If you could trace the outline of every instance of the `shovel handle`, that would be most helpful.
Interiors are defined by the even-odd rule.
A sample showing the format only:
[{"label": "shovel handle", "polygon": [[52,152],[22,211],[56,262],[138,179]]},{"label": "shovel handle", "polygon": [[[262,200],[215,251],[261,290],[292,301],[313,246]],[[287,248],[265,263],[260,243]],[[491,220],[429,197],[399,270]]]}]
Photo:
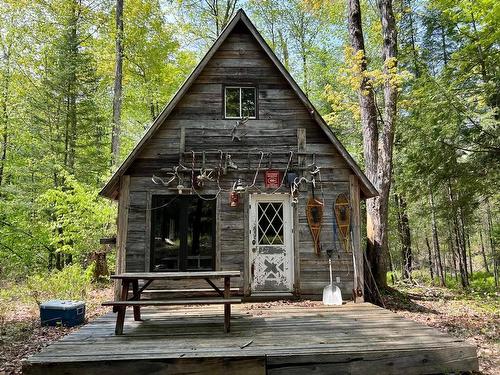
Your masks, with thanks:
[{"label": "shovel handle", "polygon": [[333,285],[333,280],[332,269],[332,265],[331,258],[329,258],[329,263],[330,279],[330,285]]}]

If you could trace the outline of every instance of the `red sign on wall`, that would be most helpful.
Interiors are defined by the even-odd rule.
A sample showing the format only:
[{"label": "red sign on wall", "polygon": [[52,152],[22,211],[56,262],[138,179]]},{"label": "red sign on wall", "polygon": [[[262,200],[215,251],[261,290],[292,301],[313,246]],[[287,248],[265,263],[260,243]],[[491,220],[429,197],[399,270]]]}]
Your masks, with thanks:
[{"label": "red sign on wall", "polygon": [[280,172],[275,170],[266,170],[265,173],[265,187],[271,189],[275,189],[279,188],[280,184]]}]

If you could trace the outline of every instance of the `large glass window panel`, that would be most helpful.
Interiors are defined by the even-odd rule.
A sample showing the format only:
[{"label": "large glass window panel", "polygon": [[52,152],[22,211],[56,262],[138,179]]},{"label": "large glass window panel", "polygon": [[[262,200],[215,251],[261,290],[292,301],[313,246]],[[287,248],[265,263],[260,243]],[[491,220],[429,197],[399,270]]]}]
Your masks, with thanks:
[{"label": "large glass window panel", "polygon": [[256,107],[255,88],[242,88],[241,91],[241,107],[242,105],[241,114],[242,117],[247,117],[252,118],[256,117]]},{"label": "large glass window panel", "polygon": [[225,117],[229,117],[238,118],[241,116],[240,111],[240,88],[229,88],[229,87],[225,89]]},{"label": "large glass window panel", "polygon": [[188,207],[187,248],[186,270],[211,270],[213,266],[214,242],[214,235],[213,226],[215,215],[215,201],[209,201],[198,198],[191,201]]},{"label": "large glass window panel", "polygon": [[151,211],[152,219],[152,244],[153,248],[152,255],[152,271],[178,271],[180,263],[180,247],[181,243],[180,232],[180,201],[175,197],[161,196],[154,196],[152,200],[152,207],[155,208]]}]

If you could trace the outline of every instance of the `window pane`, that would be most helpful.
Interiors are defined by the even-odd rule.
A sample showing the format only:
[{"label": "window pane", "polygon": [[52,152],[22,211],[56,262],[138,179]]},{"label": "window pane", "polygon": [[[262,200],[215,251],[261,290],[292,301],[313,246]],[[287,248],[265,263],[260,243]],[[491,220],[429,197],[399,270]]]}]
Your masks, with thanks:
[{"label": "window pane", "polygon": [[245,117],[256,117],[256,107],[255,92],[255,88],[242,88],[242,116]]},{"label": "window pane", "polygon": [[191,197],[188,207],[187,245],[187,252],[186,267],[188,271],[197,270],[212,270],[214,249],[213,246],[213,241],[215,209],[215,200],[207,201],[197,197]]},{"label": "window pane", "polygon": [[225,100],[226,110],[225,117],[240,117],[240,88],[225,88]]},{"label": "window pane", "polygon": [[162,207],[151,211],[153,230],[153,267],[153,271],[179,271],[180,237],[180,214],[180,201],[174,197],[158,196],[154,196],[152,202],[152,207]]},{"label": "window pane", "polygon": [[258,204],[258,241],[259,245],[283,245],[284,241],[283,226],[284,226],[283,217],[283,204],[276,202],[263,202]]}]

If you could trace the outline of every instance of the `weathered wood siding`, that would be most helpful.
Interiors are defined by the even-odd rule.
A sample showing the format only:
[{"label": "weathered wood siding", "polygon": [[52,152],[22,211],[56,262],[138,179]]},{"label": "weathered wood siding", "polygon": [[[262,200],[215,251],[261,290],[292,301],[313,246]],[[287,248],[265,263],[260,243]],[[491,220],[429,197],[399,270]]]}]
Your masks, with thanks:
[{"label": "weathered wood siding", "polygon": [[[130,186],[130,205],[126,254],[126,271],[140,271],[149,270],[150,234],[149,222],[151,195],[156,193],[171,194],[176,192],[152,183],[151,176],[162,168],[176,166],[179,161],[179,151],[184,146],[185,151],[221,150],[225,152],[248,151],[280,152],[298,151],[297,130],[304,129],[306,140],[306,152],[316,153],[315,162],[321,169],[322,189],[318,186],[315,193],[325,199],[324,225],[321,236],[324,251],[333,245],[333,202],[339,193],[349,194],[349,177],[352,173],[347,165],[278,70],[253,38],[242,26],[236,28],[219,49],[172,113],[143,150],[126,173],[131,175]],[[229,193],[223,192],[218,198],[216,267],[223,270],[238,269],[245,273],[245,239],[248,233],[245,203],[236,208],[229,208]],[[321,294],[324,286],[329,282],[328,267],[325,251],[319,256],[315,255],[305,213],[305,202],[312,192],[300,192],[300,200],[296,208],[298,226],[295,230],[297,248],[294,253],[301,257],[296,263],[299,280],[295,280],[297,289],[302,295]],[[231,130],[236,120],[223,120],[223,85],[252,85],[258,88],[258,119],[246,122],[246,133],[241,142],[231,141]],[[342,251],[339,258],[334,259],[334,276],[340,276],[345,297],[350,298],[353,282],[352,256],[350,251]],[[229,172],[221,181],[221,186],[227,190],[238,176],[250,185],[254,173]],[[232,157],[240,168],[256,168],[259,160],[258,155],[247,156],[239,154]],[[285,168],[289,156],[282,154],[272,157],[272,167]],[[206,166],[218,166],[218,159],[214,153],[206,158]],[[213,182],[202,190],[203,194],[215,194],[218,190]],[[257,187],[264,190],[262,173],[258,179]],[[184,159],[184,164],[189,167],[192,161],[188,154]],[[269,161],[266,157],[263,162],[263,167],[267,167]],[[295,156],[292,164],[297,165],[299,157]],[[305,163],[312,163],[312,157],[307,157]]]}]

